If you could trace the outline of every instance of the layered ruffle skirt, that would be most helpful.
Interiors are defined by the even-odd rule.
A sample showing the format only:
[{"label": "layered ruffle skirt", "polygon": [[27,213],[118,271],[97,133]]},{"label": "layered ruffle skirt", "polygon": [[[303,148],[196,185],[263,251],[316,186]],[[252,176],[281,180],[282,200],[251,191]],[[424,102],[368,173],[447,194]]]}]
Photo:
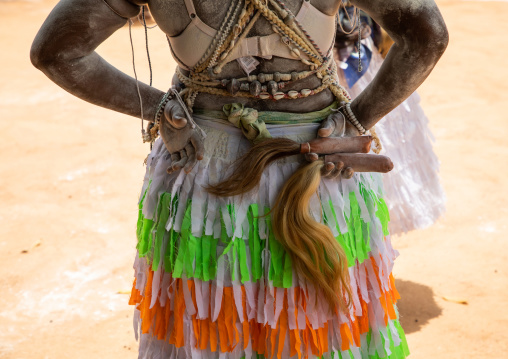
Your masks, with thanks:
[{"label": "layered ruffle skirt", "polygon": [[[289,255],[274,236],[269,212],[283,184],[305,159],[294,155],[274,163],[264,172],[259,187],[241,196],[221,198],[208,194],[204,188],[226,178],[234,169],[233,162],[251,146],[238,129],[225,122],[196,118],[196,122],[206,133],[205,156],[188,175],[181,171],[168,174],[166,170],[172,162],[163,142],[158,139],[147,161],[147,170],[141,194],[137,227],[137,254],[134,265],[135,279],[129,304],[135,305],[134,328],[140,341],[139,358],[229,358],[405,358],[408,354],[406,340],[399,322],[396,302],[399,297],[391,271],[397,252],[392,248],[388,231],[389,216],[387,205],[383,198],[382,179],[379,174],[357,173],[351,179],[323,180],[309,208],[315,219],[328,225],[347,255],[353,298],[348,313],[332,312],[318,289],[295,272]],[[267,126],[273,137],[287,137],[300,142],[316,137],[318,124]]]}]

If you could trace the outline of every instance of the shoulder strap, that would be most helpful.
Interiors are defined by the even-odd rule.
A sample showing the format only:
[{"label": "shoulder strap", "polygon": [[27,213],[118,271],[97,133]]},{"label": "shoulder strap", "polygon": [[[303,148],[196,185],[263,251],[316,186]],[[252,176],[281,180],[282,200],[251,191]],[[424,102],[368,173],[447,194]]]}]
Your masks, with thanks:
[{"label": "shoulder strap", "polygon": [[192,19],[197,16],[193,2],[193,0],[184,0],[187,11],[190,18]]},{"label": "shoulder strap", "polygon": [[201,20],[198,16],[194,5],[193,0],[184,0],[187,11],[189,16],[191,20],[199,29],[205,33],[210,36],[215,36],[215,35],[217,31],[209,26]]}]

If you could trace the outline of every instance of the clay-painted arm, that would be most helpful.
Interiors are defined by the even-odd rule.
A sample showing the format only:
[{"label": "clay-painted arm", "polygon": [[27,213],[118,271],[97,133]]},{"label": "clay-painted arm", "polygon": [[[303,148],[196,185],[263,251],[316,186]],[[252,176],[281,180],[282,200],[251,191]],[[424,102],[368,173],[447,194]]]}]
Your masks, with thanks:
[{"label": "clay-painted arm", "polygon": [[395,42],[374,79],[352,103],[351,107],[357,118],[364,127],[368,129],[412,94],[428,76],[447,47],[448,41],[448,34],[446,26],[437,6],[433,0],[352,0],[351,2],[366,12],[383,27]]},{"label": "clay-painted arm", "polygon": [[[97,105],[133,116],[140,117],[141,113],[136,86],[134,79],[112,66],[95,52],[96,48],[117,30],[126,24],[128,18],[135,16],[139,13],[140,7],[126,0],[107,0],[107,4],[102,0],[61,0],[52,11],[40,29],[32,45],[30,54],[32,63],[58,85],[75,96]],[[139,82],[145,119],[153,120],[155,110],[163,92]]]}]

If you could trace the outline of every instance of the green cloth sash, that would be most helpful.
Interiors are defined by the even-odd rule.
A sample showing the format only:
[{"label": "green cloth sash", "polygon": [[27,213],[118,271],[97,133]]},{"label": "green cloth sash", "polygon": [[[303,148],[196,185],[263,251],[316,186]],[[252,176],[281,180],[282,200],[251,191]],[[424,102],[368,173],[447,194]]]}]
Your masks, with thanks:
[{"label": "green cloth sash", "polygon": [[258,111],[254,109],[245,107],[240,103],[234,103],[223,105],[223,111],[194,108],[194,114],[214,119],[225,120],[230,122],[241,130],[245,137],[255,144],[263,140],[272,137],[266,127],[266,124],[274,125],[295,124],[318,123],[323,121],[339,107],[339,103],[335,102],[321,110],[305,113],[278,112],[276,111]]},{"label": "green cloth sash", "polygon": [[254,144],[258,143],[266,139],[271,138],[269,131],[267,130],[265,122],[259,118],[258,111],[251,108],[245,108],[243,104],[237,103],[233,103],[231,104],[227,104],[223,106],[223,113],[227,116],[227,120],[240,129],[245,137]]}]

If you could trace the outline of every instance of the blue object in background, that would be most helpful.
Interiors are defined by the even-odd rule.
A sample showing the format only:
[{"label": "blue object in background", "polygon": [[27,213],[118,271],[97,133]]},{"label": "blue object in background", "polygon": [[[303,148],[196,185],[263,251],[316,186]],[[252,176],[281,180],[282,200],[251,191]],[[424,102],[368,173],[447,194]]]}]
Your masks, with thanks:
[{"label": "blue object in background", "polygon": [[349,88],[351,88],[363,75],[367,70],[370,64],[372,53],[370,49],[362,44],[361,47],[361,54],[362,72],[358,72],[358,67],[359,63],[358,59],[359,55],[358,52],[352,52],[346,61],[347,68],[343,70]]}]

